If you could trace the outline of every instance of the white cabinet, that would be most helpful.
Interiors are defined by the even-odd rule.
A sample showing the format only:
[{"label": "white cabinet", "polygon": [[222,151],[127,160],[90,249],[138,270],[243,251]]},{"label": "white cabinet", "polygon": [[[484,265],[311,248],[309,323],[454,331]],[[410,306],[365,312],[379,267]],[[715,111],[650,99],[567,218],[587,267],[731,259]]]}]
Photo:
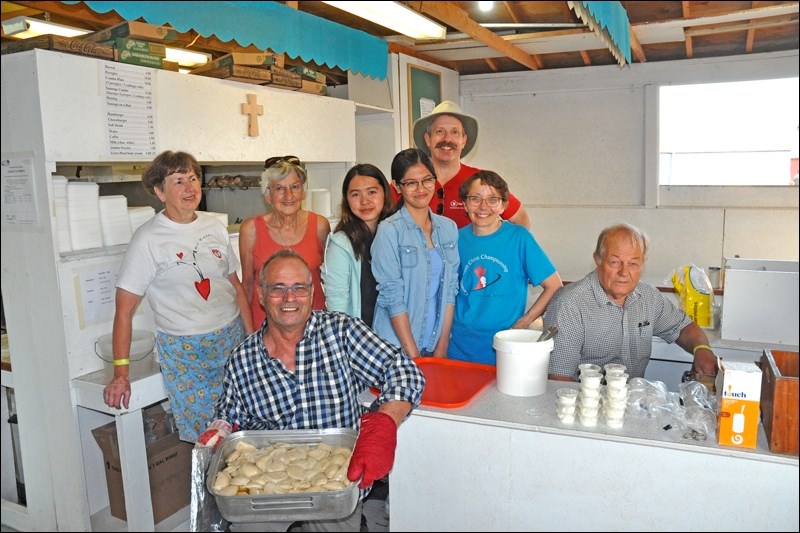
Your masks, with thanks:
[{"label": "white cabinet", "polygon": [[[105,486],[105,479],[85,468],[80,419],[85,417],[80,410],[91,401],[80,399],[72,380],[103,365],[93,353],[93,338],[112,329],[109,320],[89,324],[78,316],[75,282],[83,267],[118,259],[125,248],[99,249],[61,257],[55,237],[51,174],[56,173],[56,166],[148,163],[153,157],[110,155],[103,74],[112,62],[44,50],[2,55],[2,158],[29,161],[32,192],[29,206],[38,216],[33,224],[17,225],[2,221],[2,292],[12,354],[12,364],[27,495],[27,507],[3,499],[3,522],[18,530],[91,530],[94,502],[89,501],[98,485]],[[263,165],[264,158],[277,154],[293,154],[310,163],[347,165],[356,160],[356,105],[349,101],[141,67],[151,73],[157,154],[166,149],[189,151],[204,165]],[[248,117],[240,111],[249,94],[255,94],[265,113],[258,118],[260,136],[248,137]],[[92,418],[88,426],[104,421]]]}]

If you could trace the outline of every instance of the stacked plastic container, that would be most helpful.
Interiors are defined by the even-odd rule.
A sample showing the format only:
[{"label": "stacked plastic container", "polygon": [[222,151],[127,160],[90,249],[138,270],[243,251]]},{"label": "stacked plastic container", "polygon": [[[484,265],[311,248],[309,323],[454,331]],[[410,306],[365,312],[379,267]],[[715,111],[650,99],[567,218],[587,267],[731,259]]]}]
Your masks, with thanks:
[{"label": "stacked plastic container", "polygon": [[575,419],[577,406],[577,400],[579,392],[577,389],[567,388],[566,387],[557,389],[557,407],[556,412],[561,422],[568,424],[573,423]]},{"label": "stacked plastic container", "polygon": [[625,365],[619,364],[606,364],[604,368],[606,381],[605,394],[603,401],[603,412],[606,425],[612,428],[618,429],[623,427],[628,395],[628,376]]},{"label": "stacked plastic container", "polygon": [[586,363],[579,365],[580,390],[578,397],[580,421],[583,426],[591,427],[597,425],[599,410],[600,412],[602,374],[598,365]]}]

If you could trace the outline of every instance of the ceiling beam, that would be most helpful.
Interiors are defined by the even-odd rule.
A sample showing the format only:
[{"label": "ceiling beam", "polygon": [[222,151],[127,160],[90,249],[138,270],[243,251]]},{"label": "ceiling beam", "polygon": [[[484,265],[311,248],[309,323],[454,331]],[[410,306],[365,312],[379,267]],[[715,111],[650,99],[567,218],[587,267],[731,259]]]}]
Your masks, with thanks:
[{"label": "ceiling beam", "polygon": [[[693,58],[693,46],[692,37],[684,32],[686,55],[687,58]],[[690,14],[690,1],[682,1],[682,15],[683,19],[689,19],[691,15]]]},{"label": "ceiling beam", "polygon": [[390,42],[388,44],[388,51],[391,53],[400,53],[426,61],[455,71],[460,72],[456,63],[442,60],[431,56],[423,52],[420,52],[406,46],[398,42]]},{"label": "ceiling beam", "polygon": [[711,35],[723,33],[754,30],[775,27],[780,27],[793,24],[798,25],[798,19],[794,16],[783,16],[768,20],[758,20],[750,22],[744,21],[737,23],[727,23],[710,25],[701,27],[687,28],[685,32],[687,36],[692,36]]},{"label": "ceiling beam", "polygon": [[422,13],[432,16],[447,25],[457,29],[478,41],[498,51],[532,70],[537,70],[541,68],[541,62],[533,56],[504,40],[496,34],[485,28],[469,17],[468,13],[463,10],[454,2],[421,2],[419,8]]},{"label": "ceiling beam", "polygon": [[633,26],[629,26],[630,36],[630,44],[633,57],[637,62],[641,63],[646,62],[646,57],[642,46],[637,37]]}]

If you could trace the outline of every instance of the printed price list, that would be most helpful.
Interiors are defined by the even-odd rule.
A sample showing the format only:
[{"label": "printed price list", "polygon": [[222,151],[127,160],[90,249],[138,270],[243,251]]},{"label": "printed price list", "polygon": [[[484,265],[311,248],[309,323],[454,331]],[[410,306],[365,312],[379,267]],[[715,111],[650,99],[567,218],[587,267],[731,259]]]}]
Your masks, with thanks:
[{"label": "printed price list", "polygon": [[107,134],[110,155],[154,157],[157,149],[154,102],[154,79],[155,73],[152,69],[116,63],[101,62]]}]

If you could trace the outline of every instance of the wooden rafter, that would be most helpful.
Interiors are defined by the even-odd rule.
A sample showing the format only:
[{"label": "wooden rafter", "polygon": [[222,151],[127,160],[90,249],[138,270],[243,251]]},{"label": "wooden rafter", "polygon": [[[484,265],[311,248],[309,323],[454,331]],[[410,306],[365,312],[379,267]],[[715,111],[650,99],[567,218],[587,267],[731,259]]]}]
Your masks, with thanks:
[{"label": "wooden rafter", "polygon": [[[686,58],[693,58],[693,50],[692,37],[685,34],[685,38]],[[690,1],[682,1],[682,18],[686,19],[690,18]]]},{"label": "wooden rafter", "polygon": [[437,19],[443,23],[465,33],[474,39],[500,52],[504,55],[533,70],[541,69],[541,63],[532,55],[509,43],[494,33],[478,24],[462,9],[455,2],[421,2],[420,11]]}]

